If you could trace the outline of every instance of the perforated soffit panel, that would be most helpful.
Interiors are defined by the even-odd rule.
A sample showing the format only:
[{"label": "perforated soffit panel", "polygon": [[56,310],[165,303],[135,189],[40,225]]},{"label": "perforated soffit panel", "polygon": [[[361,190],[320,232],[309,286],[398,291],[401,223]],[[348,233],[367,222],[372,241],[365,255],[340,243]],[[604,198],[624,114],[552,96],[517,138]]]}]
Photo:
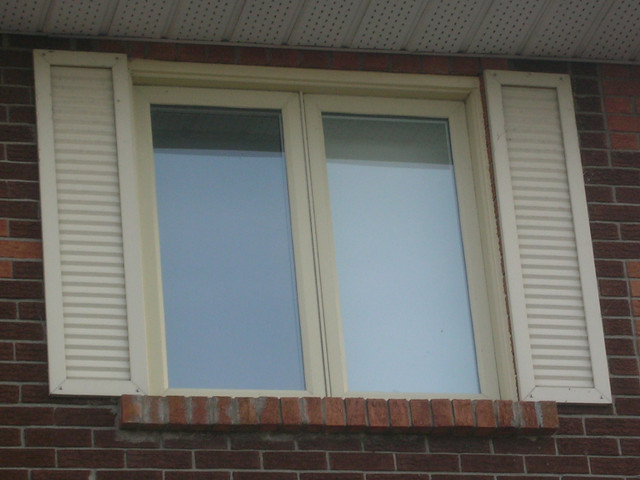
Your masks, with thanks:
[{"label": "perforated soffit panel", "polygon": [[267,0],[1,0],[0,5],[0,32],[189,41],[219,43],[418,52],[423,53],[513,56],[640,62],[640,4],[636,0]]}]

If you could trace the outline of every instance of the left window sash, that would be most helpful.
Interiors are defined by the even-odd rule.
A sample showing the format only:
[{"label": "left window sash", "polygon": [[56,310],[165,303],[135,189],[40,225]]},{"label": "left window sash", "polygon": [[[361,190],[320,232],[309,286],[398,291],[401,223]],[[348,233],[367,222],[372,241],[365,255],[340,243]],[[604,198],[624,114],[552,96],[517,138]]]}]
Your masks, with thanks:
[{"label": "left window sash", "polygon": [[[192,394],[204,389],[223,395],[321,395],[325,390],[319,329],[315,286],[305,163],[299,114],[299,95],[292,93],[150,87],[136,87],[135,94],[140,203],[143,214],[142,230],[145,297],[148,326],[149,358],[151,391],[159,393]],[[242,309],[229,305],[221,307],[209,305],[210,315],[215,316],[215,309],[228,318],[213,319],[214,326],[202,318],[208,312],[191,309],[189,303],[201,298],[220,281],[232,283],[233,279],[218,271],[211,271],[205,285],[192,285],[183,277],[192,276],[182,268],[181,281],[168,271],[178,264],[184,267],[186,255],[176,255],[176,250],[194,250],[185,243],[181,249],[180,238],[193,240],[220,229],[231,230],[231,225],[221,224],[223,216],[236,225],[239,220],[235,208],[198,218],[198,212],[211,211],[201,204],[188,208],[189,197],[196,202],[212,201],[204,181],[200,201],[194,195],[195,188],[189,188],[184,156],[181,169],[176,153],[185,145],[185,137],[169,130],[180,126],[170,118],[178,116],[197,111],[205,123],[244,122],[246,128],[260,130],[256,117],[273,115],[280,128],[285,165],[270,167],[276,177],[285,174],[284,184],[270,189],[272,199],[281,194],[289,197],[279,204],[278,222],[290,223],[290,230],[277,235],[288,237],[293,258],[288,263],[295,266],[289,277],[293,284],[286,294],[295,304],[291,310],[285,334],[278,334],[268,320],[268,306],[259,301],[258,294],[264,293],[265,283],[249,290],[250,283],[240,277],[250,275],[268,280],[276,271],[255,271],[255,261],[243,275],[239,264],[235,274],[243,288],[234,290],[240,301],[255,306]],[[212,152],[221,145],[226,148],[236,140],[224,135],[215,141],[211,132],[198,141],[209,150],[209,161],[189,157],[203,168],[227,169],[227,200],[219,199],[218,204],[229,203],[233,194],[232,177],[241,175],[236,191],[252,190],[250,177],[259,182],[255,166],[243,173],[240,162],[217,154],[217,162],[227,163],[227,167],[211,167]],[[266,258],[274,255],[263,248],[267,240],[262,234],[248,239],[240,233],[244,228],[251,237],[251,218],[244,218],[234,240],[232,232],[223,241],[229,243],[248,243],[252,253],[238,253],[237,262],[241,257],[260,255]],[[288,373],[263,372],[263,381],[252,377],[260,368],[247,368],[247,363],[271,368],[278,363],[272,359],[285,349],[291,351],[291,360],[299,364],[300,374],[283,367]],[[173,221],[167,211],[179,202],[184,205],[178,216],[191,217],[189,232],[171,231]],[[245,215],[265,218],[264,198],[255,200],[262,205],[248,205]],[[216,249],[215,244],[200,244],[201,252],[185,252],[195,260],[191,267],[198,266],[198,255],[204,259],[208,249]],[[212,371],[227,372],[227,380],[206,378]],[[222,262],[233,262],[232,253],[209,264],[211,270]],[[184,373],[190,365],[200,379],[186,379]],[[230,336],[238,338],[240,344],[224,346]],[[247,135],[243,141],[256,144],[254,150],[265,150]],[[235,318],[244,309],[248,322]],[[211,291],[211,296],[226,297],[221,291]],[[192,295],[197,287],[202,289],[200,294]],[[205,225],[207,216],[214,225]],[[286,375],[298,377],[297,383]],[[216,329],[221,336],[214,339]],[[265,349],[257,346],[261,341]]]}]

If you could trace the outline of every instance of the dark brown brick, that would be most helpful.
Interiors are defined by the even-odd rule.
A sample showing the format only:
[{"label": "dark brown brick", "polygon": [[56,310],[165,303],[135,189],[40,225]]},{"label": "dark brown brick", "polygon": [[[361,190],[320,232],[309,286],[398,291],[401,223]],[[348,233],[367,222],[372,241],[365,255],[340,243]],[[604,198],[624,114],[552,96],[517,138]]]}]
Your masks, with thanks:
[{"label": "dark brown brick", "polygon": [[514,70],[519,70],[532,72],[553,73],[569,73],[569,63],[556,61],[536,60],[523,60],[518,59],[510,61]]},{"label": "dark brown brick", "polygon": [[38,470],[33,470],[31,474],[31,480],[87,480],[91,472],[87,470],[77,470],[59,469]]},{"label": "dark brown brick", "polygon": [[14,261],[12,265],[13,278],[18,279],[43,279],[43,269],[42,262],[38,261]]},{"label": "dark brown brick", "polygon": [[20,428],[6,428],[0,427],[0,446],[21,446],[22,442],[22,437]]},{"label": "dark brown brick", "polygon": [[620,235],[618,229],[618,225],[613,223],[596,223],[592,222],[590,225],[592,239],[597,240],[616,240],[620,239]]},{"label": "dark brown brick", "polygon": [[616,410],[619,415],[629,415],[640,416],[640,403],[637,398],[616,398],[615,401]]},{"label": "dark brown brick", "polygon": [[494,439],[494,452],[501,454],[518,454],[541,455],[554,455],[556,449],[554,439],[549,437],[540,437],[536,438],[526,437],[506,437]]},{"label": "dark brown brick", "polygon": [[38,204],[33,201],[11,200],[0,200],[0,215],[7,218],[26,219],[36,219],[39,215],[39,211]]},{"label": "dark brown brick", "polygon": [[597,150],[581,149],[581,156],[582,164],[584,167],[588,167],[609,166],[609,156],[607,152],[603,150]]},{"label": "dark brown brick", "polygon": [[296,67],[299,65],[299,57],[298,50],[282,49],[269,49],[267,52],[269,65],[273,66]]},{"label": "dark brown brick", "polygon": [[323,470],[327,468],[326,454],[323,452],[263,452],[263,466],[267,469],[292,470]]},{"label": "dark brown brick", "polygon": [[638,432],[640,432],[640,419],[634,418],[585,418],[586,433],[589,435],[616,436],[637,436]]},{"label": "dark brown brick", "polygon": [[353,436],[344,436],[333,434],[330,436],[319,436],[300,438],[296,442],[299,449],[302,450],[314,450],[337,451],[358,451],[362,450],[362,445],[360,439]]},{"label": "dark brown brick", "polygon": [[153,450],[128,450],[126,453],[126,464],[128,468],[146,468],[169,469],[187,469],[192,468],[192,453],[188,451],[180,451],[163,449],[159,451]]},{"label": "dark brown brick", "polygon": [[397,464],[398,471],[424,471],[455,472],[459,471],[458,460],[458,456],[454,454],[396,454]]},{"label": "dark brown brick", "polygon": [[195,466],[199,469],[256,469],[260,467],[260,459],[258,451],[195,451]]},{"label": "dark brown brick", "polygon": [[[164,480],[230,480],[231,472],[200,472],[192,471],[188,472],[168,471],[164,473]],[[245,480],[251,480],[251,473],[245,472],[234,472],[234,480],[244,479]],[[295,478],[290,478],[286,474],[282,474],[282,480],[295,480]],[[244,477],[245,473],[248,473],[249,477]],[[268,480],[269,477],[264,477],[263,480]],[[278,480],[274,478],[273,480]]]},{"label": "dark brown brick", "polygon": [[48,377],[46,364],[20,363],[1,362],[0,365],[0,381],[19,382],[46,382]]},{"label": "dark brown brick", "polygon": [[[640,458],[629,458],[593,457],[589,459],[591,467],[591,472],[596,474],[615,475],[629,475],[636,476],[640,470]],[[581,457],[585,460],[586,462],[586,457]],[[579,474],[583,472],[575,472]]]},{"label": "dark brown brick", "polygon": [[37,320],[41,321],[45,320],[45,306],[43,301],[39,302],[35,301],[30,302],[21,301],[19,304],[19,319],[24,320]]},{"label": "dark brown brick", "polygon": [[576,119],[578,130],[583,131],[600,131],[605,130],[604,119],[602,115],[592,114],[576,114]]},{"label": "dark brown brick", "polygon": [[163,472],[159,470],[144,470],[134,471],[112,470],[102,470],[97,472],[96,480],[162,480],[163,476]]},{"label": "dark brown brick", "polygon": [[613,438],[594,438],[590,437],[584,438],[559,438],[556,440],[558,451],[561,455],[596,455],[600,456],[619,455],[618,441]]},{"label": "dark brown brick", "polygon": [[420,57],[416,55],[395,55],[391,57],[392,64],[391,69],[393,72],[404,73],[420,73],[421,68],[421,64]]},{"label": "dark brown brick", "polygon": [[463,472],[482,472],[519,473],[524,472],[524,468],[523,457],[519,455],[501,455],[497,454],[489,455],[480,454],[476,455],[470,454],[463,454],[461,457],[461,467]]},{"label": "dark brown brick", "polygon": [[[231,472],[164,472],[164,480],[230,480],[231,476]],[[244,477],[244,472],[235,472],[233,478],[237,480]],[[283,480],[288,480],[287,474],[283,474]],[[244,480],[250,480],[249,476]],[[266,476],[263,480],[267,480]]]},{"label": "dark brown brick", "polygon": [[0,449],[0,467],[4,468],[9,467],[31,468],[36,467],[51,467],[55,466],[55,449],[27,448],[23,448],[19,449],[13,448],[11,449]]},{"label": "dark brown brick", "polygon": [[616,378],[614,377],[610,379],[611,388],[613,395],[640,395],[640,380],[637,378],[631,378],[627,377],[621,378]]},{"label": "dark brown brick", "polygon": [[353,52],[345,52],[337,51],[332,53],[332,68],[336,69],[345,70],[358,70],[360,67],[360,54]]},{"label": "dark brown brick", "polygon": [[[2,86],[0,89],[0,103],[5,104],[31,104],[32,100],[31,89],[26,87],[18,87]],[[22,141],[20,140],[12,140],[8,138],[4,138],[3,140],[16,141]],[[2,128],[0,125],[0,129]]]},{"label": "dark brown brick", "polygon": [[329,68],[331,64],[331,57],[329,53],[330,52],[305,50],[299,51],[300,67],[307,68]]},{"label": "dark brown brick", "polygon": [[116,415],[115,411],[111,409],[99,408],[85,408],[63,407],[57,407],[54,416],[56,425],[69,426],[82,426],[105,427],[114,426]]},{"label": "dark brown brick", "polygon": [[631,339],[619,338],[606,338],[605,340],[606,350],[608,355],[633,356],[635,355],[635,350],[634,343]]},{"label": "dark brown brick", "polygon": [[453,57],[450,59],[451,63],[451,73],[455,75],[477,75],[479,72],[479,61],[477,58],[459,57]]},{"label": "dark brown brick", "polygon": [[[100,448],[158,448],[161,443],[159,435],[154,433],[150,435],[146,432],[125,431],[110,429],[93,429],[93,438],[94,446]],[[166,443],[166,448],[181,448]]]},{"label": "dark brown brick", "polygon": [[599,282],[600,295],[604,296],[613,297],[624,297],[628,296],[627,282],[620,280],[601,279]]},{"label": "dark brown brick", "polygon": [[37,343],[15,343],[15,356],[17,361],[40,362],[47,362],[47,348],[45,344]]},{"label": "dark brown brick", "polygon": [[598,95],[600,92],[598,79],[592,78],[578,78],[574,77],[573,82],[572,82],[575,95]]},{"label": "dark brown brick", "polygon": [[25,340],[38,341],[44,339],[44,327],[41,323],[20,321],[5,321],[0,323],[0,337],[4,340]]},{"label": "dark brown brick", "polygon": [[271,472],[260,471],[256,472],[233,472],[233,480],[297,480],[298,477],[296,473],[292,472]]},{"label": "dark brown brick", "polygon": [[124,467],[124,451],[114,450],[105,450],[99,449],[85,450],[81,449],[65,450],[57,449],[58,466],[65,468],[120,468]]},{"label": "dark brown brick", "polygon": [[[9,144],[6,146],[7,150],[7,159],[11,162],[30,162],[35,163],[38,159],[37,147],[35,145],[23,144]],[[18,179],[31,180],[37,180],[37,173],[35,164],[31,166],[25,165],[14,165],[15,168],[19,169],[28,167],[29,177],[25,178],[17,177]]]},{"label": "dark brown brick", "polygon": [[625,276],[624,269],[624,263],[620,261],[610,260],[596,260],[595,262],[596,272],[598,277],[621,278]]},{"label": "dark brown brick", "polygon": [[363,471],[389,471],[394,470],[394,458],[392,454],[388,453],[339,453],[333,452],[329,454],[330,469],[334,470]]},{"label": "dark brown brick", "polygon": [[0,385],[0,403],[11,404],[18,403],[20,395],[20,391],[18,385]]},{"label": "dark brown brick", "polygon": [[75,429],[53,428],[29,428],[25,430],[25,445],[32,447],[92,447],[92,437],[90,429]]},{"label": "dark brown brick", "polygon": [[586,185],[604,185],[613,186],[620,185],[637,186],[640,182],[640,171],[629,170],[620,168],[608,168],[606,169],[594,167],[589,167],[584,169],[584,177]]},{"label": "dark brown brick", "polygon": [[533,473],[571,473],[582,474],[589,473],[589,468],[588,461],[586,456],[564,456],[560,457],[544,456],[531,456],[525,458],[526,467],[528,472]]},{"label": "dark brown brick", "polygon": [[362,70],[377,71],[389,71],[391,64],[391,59],[389,55],[385,54],[370,53],[362,54],[362,61],[361,66]]},{"label": "dark brown brick", "polygon": [[426,56],[422,58],[422,72],[429,74],[447,74],[451,72],[450,58],[443,56]]},{"label": "dark brown brick", "polygon": [[600,98],[599,96],[579,96],[574,99],[576,111],[579,112],[585,112],[598,113],[602,112],[602,108]]},{"label": "dark brown brick", "polygon": [[29,125],[22,125],[0,124],[0,141],[6,142],[27,143],[33,143],[35,139],[35,134],[34,127]]},{"label": "dark brown brick", "polygon": [[205,45],[199,45],[194,44],[190,45],[177,45],[177,61],[196,62],[206,62],[208,54],[208,47]]},{"label": "dark brown brick", "polygon": [[426,443],[423,435],[394,435],[379,434],[375,435],[365,435],[362,440],[362,445],[365,451],[387,452],[422,452],[426,451]]},{"label": "dark brown brick", "polygon": [[491,453],[491,440],[487,438],[465,437],[466,436],[459,437],[447,436],[435,437],[429,437],[428,443],[430,452],[439,453]]}]

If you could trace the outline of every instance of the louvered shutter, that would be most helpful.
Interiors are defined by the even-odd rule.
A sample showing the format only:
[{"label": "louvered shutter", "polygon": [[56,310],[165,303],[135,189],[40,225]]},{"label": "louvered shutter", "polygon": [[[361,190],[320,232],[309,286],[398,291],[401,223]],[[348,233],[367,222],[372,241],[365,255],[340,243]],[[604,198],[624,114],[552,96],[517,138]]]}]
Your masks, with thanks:
[{"label": "louvered shutter", "polygon": [[576,128],[569,77],[564,75],[486,72],[487,96],[505,267],[520,396],[524,399],[595,403],[610,402],[610,391],[602,325]]},{"label": "louvered shutter", "polygon": [[146,391],[146,376],[138,210],[135,189],[135,172],[133,162],[131,92],[126,56],[120,55],[68,52],[47,52],[35,51],[34,55],[44,254],[47,325],[51,392],[57,394],[115,395]]}]

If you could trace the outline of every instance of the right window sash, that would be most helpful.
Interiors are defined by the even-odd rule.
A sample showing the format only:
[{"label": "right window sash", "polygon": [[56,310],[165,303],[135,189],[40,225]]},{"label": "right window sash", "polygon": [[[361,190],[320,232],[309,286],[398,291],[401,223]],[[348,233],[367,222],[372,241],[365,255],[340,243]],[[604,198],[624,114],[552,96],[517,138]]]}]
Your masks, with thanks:
[{"label": "right window sash", "polygon": [[550,400],[575,403],[609,403],[611,398],[602,322],[573,103],[569,77],[565,75],[486,71],[485,80],[504,263],[520,398],[527,400]]},{"label": "right window sash", "polygon": [[[475,191],[464,104],[453,102],[307,94],[303,96],[313,197],[322,302],[331,396],[410,396],[430,391],[431,396],[498,396],[498,385]],[[409,184],[418,182],[412,194]]]}]

